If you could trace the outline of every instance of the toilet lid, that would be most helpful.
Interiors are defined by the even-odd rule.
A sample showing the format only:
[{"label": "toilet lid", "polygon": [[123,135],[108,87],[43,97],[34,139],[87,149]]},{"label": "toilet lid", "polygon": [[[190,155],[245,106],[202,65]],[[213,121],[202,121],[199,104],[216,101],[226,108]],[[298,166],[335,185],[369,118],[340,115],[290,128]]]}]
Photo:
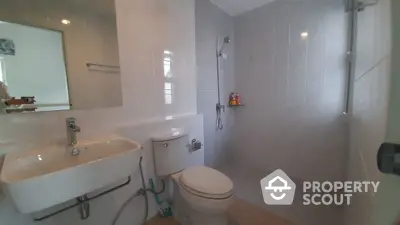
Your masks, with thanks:
[{"label": "toilet lid", "polygon": [[190,192],[196,195],[207,198],[216,198],[218,199],[231,197],[233,193],[233,184],[231,180],[227,176],[220,172],[214,169],[202,166],[195,166],[187,169],[183,171],[180,177],[180,182],[185,189]]}]

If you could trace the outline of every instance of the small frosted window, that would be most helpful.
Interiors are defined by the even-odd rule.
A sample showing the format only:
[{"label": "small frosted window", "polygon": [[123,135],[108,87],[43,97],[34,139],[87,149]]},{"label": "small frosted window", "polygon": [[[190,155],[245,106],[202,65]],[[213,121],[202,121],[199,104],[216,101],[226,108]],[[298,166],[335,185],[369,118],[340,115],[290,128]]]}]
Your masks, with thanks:
[{"label": "small frosted window", "polygon": [[172,104],[172,95],[165,94],[165,104],[170,105],[168,104]]},{"label": "small frosted window", "polygon": [[166,78],[164,78],[167,82],[164,83],[164,94],[165,104],[170,105],[172,104],[173,98],[173,87],[172,89],[173,75],[171,69],[172,64],[173,60],[173,54],[172,52],[168,50],[164,50],[163,55],[164,76]]},{"label": "small frosted window", "polygon": [[165,104],[172,104],[172,83],[168,82],[165,82],[164,85],[164,92]]},{"label": "small frosted window", "polygon": [[166,50],[164,52],[164,60],[163,58],[164,66],[164,77],[170,78],[171,77],[172,77],[171,69],[171,65],[172,59],[171,60],[172,54],[170,51]]},{"label": "small frosted window", "polygon": [[172,90],[172,84],[168,82],[166,82],[165,85],[164,89],[167,90]]}]

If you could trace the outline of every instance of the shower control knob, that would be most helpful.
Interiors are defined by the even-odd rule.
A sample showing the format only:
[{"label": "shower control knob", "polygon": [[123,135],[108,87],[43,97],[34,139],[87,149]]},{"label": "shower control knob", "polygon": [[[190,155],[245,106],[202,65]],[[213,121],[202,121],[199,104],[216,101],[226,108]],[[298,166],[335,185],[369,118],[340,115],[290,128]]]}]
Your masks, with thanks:
[{"label": "shower control knob", "polygon": [[168,143],[164,143],[164,147],[168,148],[167,147],[170,145]]}]

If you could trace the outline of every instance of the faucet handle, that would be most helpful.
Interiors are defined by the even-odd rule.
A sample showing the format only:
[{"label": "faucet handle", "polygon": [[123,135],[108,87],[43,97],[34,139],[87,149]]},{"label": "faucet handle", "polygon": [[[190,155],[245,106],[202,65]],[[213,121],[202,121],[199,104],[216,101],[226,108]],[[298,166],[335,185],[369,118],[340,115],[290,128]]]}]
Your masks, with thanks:
[{"label": "faucet handle", "polygon": [[81,132],[81,128],[78,126],[74,126],[73,131],[76,132]]},{"label": "faucet handle", "polygon": [[74,125],[76,122],[76,118],[74,118],[70,117],[72,118],[67,118],[66,121],[67,125]]}]

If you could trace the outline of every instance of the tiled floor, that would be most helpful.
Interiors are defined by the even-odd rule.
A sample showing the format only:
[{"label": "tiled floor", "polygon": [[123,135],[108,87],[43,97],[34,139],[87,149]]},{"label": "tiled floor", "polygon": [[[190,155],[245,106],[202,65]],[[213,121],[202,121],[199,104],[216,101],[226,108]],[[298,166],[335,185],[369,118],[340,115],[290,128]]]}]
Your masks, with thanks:
[{"label": "tiled floor", "polygon": [[[291,221],[297,225],[342,225],[343,215],[343,208],[336,206],[303,206],[301,194],[296,194],[293,205],[289,206],[269,206],[264,203],[262,196],[260,185],[260,180],[269,173],[262,171],[249,171],[249,167],[241,167],[237,165],[233,166],[229,165],[225,165],[225,166],[217,169],[224,173],[232,179],[237,197],[253,204],[265,210],[265,212],[271,212],[276,214]],[[302,185],[295,180],[294,182],[301,186]]]},{"label": "tiled floor", "polygon": [[[254,205],[241,200],[237,200],[229,209],[227,213],[229,218],[230,224],[228,225],[267,225],[265,224],[272,225],[294,225],[287,220],[283,218]],[[154,218],[148,221],[145,225],[180,225],[175,221],[174,221],[172,217],[168,218]]]},{"label": "tiled floor", "polygon": [[[224,165],[226,166],[218,169],[231,178],[234,183],[235,192],[239,200],[228,210],[228,214],[231,219],[231,225],[318,225],[342,225],[343,215],[343,208],[335,206],[303,206],[301,195],[297,194],[293,205],[289,206],[267,206],[263,200],[260,187],[260,180],[269,173],[261,171],[253,171],[249,172],[249,168],[245,167]],[[155,219],[147,225],[179,225],[171,219]]]},{"label": "tiled floor", "polygon": [[231,221],[231,225],[267,225],[265,224],[272,225],[292,225],[294,224],[284,218],[266,210],[262,208],[241,200],[237,200],[228,210],[228,215]]},{"label": "tiled floor", "polygon": [[152,219],[147,221],[144,225],[180,225],[179,223],[175,221],[172,217],[164,218],[163,218],[156,217]]}]

